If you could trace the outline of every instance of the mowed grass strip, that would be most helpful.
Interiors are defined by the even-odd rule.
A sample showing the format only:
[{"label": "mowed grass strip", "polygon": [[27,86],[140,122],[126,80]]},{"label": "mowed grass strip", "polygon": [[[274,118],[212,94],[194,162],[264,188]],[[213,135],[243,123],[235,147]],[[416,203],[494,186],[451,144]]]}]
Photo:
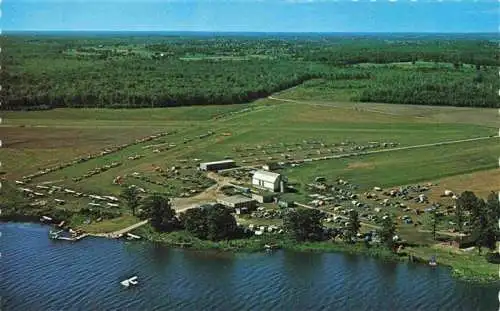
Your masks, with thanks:
[{"label": "mowed grass strip", "polygon": [[77,229],[85,230],[85,232],[100,233],[107,233],[117,231],[140,222],[139,218],[129,215],[125,215],[112,219],[107,219],[100,222],[94,222],[90,224],[86,225],[82,224]]},{"label": "mowed grass strip", "polygon": [[[365,114],[378,115],[383,119],[389,117],[393,117],[392,122],[396,122],[398,119],[405,118],[413,123],[427,122],[474,124],[497,128],[498,121],[497,118],[498,113],[496,108],[478,108],[422,105],[404,105],[380,103],[363,103],[352,100],[358,96],[362,90],[363,81],[342,81],[348,83],[349,88],[342,88],[347,86],[341,83],[338,88],[334,88],[328,87],[327,83],[323,80],[314,80],[277,94],[275,98],[287,100],[293,100],[297,101],[293,104],[277,100],[273,102],[285,105],[293,105],[326,110],[335,108],[344,110],[344,114],[337,113],[337,115],[342,115],[349,114],[349,111],[357,114],[357,119],[362,119]],[[306,113],[302,117],[309,117]],[[339,80],[334,83],[339,84]],[[360,87],[355,87],[358,83]]]},{"label": "mowed grass strip", "polygon": [[405,150],[369,155],[352,158],[328,160],[306,163],[299,167],[289,169],[284,172],[291,178],[305,184],[313,181],[315,176],[324,176],[330,178],[343,178],[351,181],[366,190],[376,186],[384,187],[401,185],[483,170],[491,169],[497,167],[498,155],[500,151],[500,145],[490,142],[476,141],[450,145],[429,147],[411,150]]},{"label": "mowed grass strip", "polygon": [[411,146],[467,139],[489,136],[495,134],[494,130],[477,126],[437,125],[424,125],[412,127],[392,128],[392,126],[386,128],[369,124],[365,126],[354,125],[333,124],[329,126],[324,124],[296,124],[296,126],[280,127],[255,126],[237,130],[229,137],[224,138],[224,144],[218,144],[217,149],[221,148],[225,150],[237,147],[244,148],[249,147],[264,146],[267,144],[293,144],[298,143],[302,144],[304,140],[309,141],[319,141],[330,145],[348,141],[360,144],[367,144],[370,142],[395,142],[400,144],[400,146]]},{"label": "mowed grass strip", "polygon": [[[155,148],[144,149],[145,146],[163,143],[169,144],[173,143],[180,147],[184,138],[192,138],[207,132],[207,127],[186,127],[180,130],[168,128],[143,128],[129,127],[121,129],[97,128],[62,129],[58,128],[5,128],[7,132],[11,134],[6,141],[4,152],[0,156],[0,160],[4,160],[9,173],[14,171],[14,176],[18,177],[22,174],[32,173],[42,168],[53,166],[78,157],[84,157],[89,154],[101,151],[105,148],[132,142],[137,139],[164,131],[170,132],[177,131],[177,133],[165,136],[159,139],[131,146],[117,152],[90,160],[77,165],[71,166],[44,176],[37,178],[37,180],[65,177],[76,177],[84,174],[89,170],[115,162],[133,162],[127,157],[139,154],[152,157],[151,161],[164,157],[168,151],[157,154],[152,152]],[[143,158],[134,162],[148,161]]]},{"label": "mowed grass strip", "polygon": [[[126,142],[162,131],[171,131],[170,123],[176,123],[178,134],[167,136],[156,142],[149,142],[139,146],[133,146],[114,154],[93,160],[40,177],[37,181],[64,179],[84,175],[88,170],[118,161],[124,162],[121,166],[77,183],[79,187],[95,187],[111,188],[110,181],[115,176],[135,171],[148,170],[154,165],[167,166],[182,158],[199,158],[203,161],[218,160],[227,156],[239,160],[234,148],[254,147],[258,145],[285,143],[300,143],[304,140],[320,140],[328,144],[337,143],[347,140],[362,144],[372,141],[399,143],[403,146],[408,146],[485,136],[498,133],[491,128],[471,125],[408,123],[405,116],[389,116],[366,112],[361,119],[355,117],[360,114],[353,110],[323,107],[308,107],[292,104],[266,106],[259,103],[262,109],[238,114],[234,118],[198,121],[193,120],[207,117],[206,113],[222,110],[244,109],[243,105],[216,107],[184,107],[165,109],[112,110],[100,109],[59,109],[41,112],[7,112],[15,116],[48,122],[51,126],[46,128],[26,127],[3,127],[12,137],[0,159],[8,162],[9,173],[32,173],[48,163],[55,163]],[[346,174],[361,183],[401,184],[417,180],[437,178],[491,167],[497,162],[490,157],[497,149],[491,150],[488,141],[415,150],[399,151],[395,153],[364,156],[349,164],[352,159],[321,161],[298,168],[312,174],[332,171],[336,174]],[[142,149],[143,145],[154,144],[159,142],[173,142],[179,146],[175,149],[157,154]],[[174,116],[190,120],[165,121],[164,127],[150,125],[148,121],[153,111],[161,116]],[[58,129],[58,119],[70,123],[77,120],[81,115],[86,123],[84,128]],[[204,139],[196,139],[186,145],[182,144],[183,138],[192,138],[209,130],[215,131],[217,135]],[[145,158],[133,161],[126,158],[135,154],[146,154]],[[123,128],[104,127],[100,124],[120,124]],[[487,146],[486,151],[476,150],[469,146]],[[476,158],[481,152],[490,154],[485,158]],[[128,127],[127,122],[145,127]],[[426,170],[416,169],[421,163],[426,166]],[[255,156],[264,160],[268,155],[260,154]],[[454,159],[461,160],[457,167]],[[427,168],[426,163],[431,164],[434,168]],[[375,163],[363,163],[372,159]],[[287,120],[295,115],[298,119]],[[225,131],[230,136],[221,136]],[[15,166],[14,159],[21,164]],[[53,150],[52,158],[49,150]]]},{"label": "mowed grass strip", "polygon": [[133,127],[122,129],[85,128],[65,129],[47,127],[47,128],[17,127],[1,127],[0,130],[4,138],[2,140],[3,145],[0,154],[0,160],[8,178],[18,178],[23,175],[35,172],[42,168],[49,167],[64,162],[68,161],[78,156],[82,156],[102,150],[107,147],[128,143],[136,139],[159,132],[159,128],[137,128]]},{"label": "mowed grass strip", "polygon": [[172,121],[181,120],[192,121],[210,120],[214,117],[221,114],[239,111],[247,107],[241,103],[240,105],[220,105],[159,108],[123,109],[115,109],[85,108],[80,109],[72,108],[65,108],[55,109],[48,111],[25,111],[21,112],[13,111],[4,111],[4,118],[11,121],[19,119],[22,120],[52,120],[55,125],[60,120],[75,120],[82,121],[86,120],[95,121],[101,120],[106,121],[121,121],[125,120],[130,121]]}]

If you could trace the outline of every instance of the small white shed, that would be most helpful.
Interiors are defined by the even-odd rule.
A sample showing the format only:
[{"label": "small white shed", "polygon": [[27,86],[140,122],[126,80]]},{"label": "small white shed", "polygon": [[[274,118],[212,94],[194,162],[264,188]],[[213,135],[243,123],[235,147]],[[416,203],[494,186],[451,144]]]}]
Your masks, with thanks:
[{"label": "small white shed", "polygon": [[281,174],[263,170],[260,170],[255,172],[252,178],[252,185],[256,187],[268,190],[274,192],[280,191],[283,185],[281,184],[283,179]]}]

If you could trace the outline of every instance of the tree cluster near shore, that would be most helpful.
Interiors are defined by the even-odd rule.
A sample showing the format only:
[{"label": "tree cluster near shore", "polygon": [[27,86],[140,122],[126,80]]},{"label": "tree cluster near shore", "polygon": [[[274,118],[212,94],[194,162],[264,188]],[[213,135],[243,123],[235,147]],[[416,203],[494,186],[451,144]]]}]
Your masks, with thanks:
[{"label": "tree cluster near shore", "polygon": [[[149,219],[152,226],[157,232],[170,232],[176,230],[183,229],[201,239],[215,241],[225,240],[235,238],[239,232],[237,226],[235,217],[231,213],[231,211],[222,205],[218,204],[201,207],[193,208],[177,215],[176,211],[172,208],[171,201],[166,197],[160,194],[153,194],[142,199],[140,203],[140,211],[139,216],[143,219]],[[125,197],[129,206],[134,212],[136,207],[133,203],[137,202],[137,194],[125,189],[121,197]]]},{"label": "tree cluster near shore", "polygon": [[464,223],[468,223],[467,230],[470,234],[470,239],[478,248],[479,252],[481,252],[483,247],[493,251],[496,249],[496,244],[500,239],[500,230],[498,226],[498,222],[500,218],[500,203],[496,194],[495,193],[491,193],[486,200],[479,198],[471,191],[464,191],[458,198],[456,203],[455,212],[457,223],[457,228],[459,232],[464,231]]},{"label": "tree cluster near shore", "polygon": [[235,217],[232,215],[230,210],[219,204],[214,204],[216,205],[199,208],[201,207],[190,209],[180,215],[180,220],[186,230],[198,238],[216,241],[235,237],[238,230]]},{"label": "tree cluster near shore", "polygon": [[[497,107],[496,92],[498,81],[494,67],[500,64],[494,43],[480,38],[451,39],[359,38],[284,38],[193,38],[171,37],[141,38],[64,38],[8,36],[2,40],[3,51],[0,55],[3,69],[0,73],[4,88],[2,94],[2,109],[47,109],[59,107],[95,107],[118,108],[161,107],[246,103],[317,78],[325,79],[334,88],[360,89],[360,95],[352,99],[368,102],[483,107]],[[437,64],[430,68],[422,68],[417,65],[403,68],[387,67],[356,67],[356,64],[372,63],[381,64],[424,61]],[[452,65],[443,67],[440,63]]]},{"label": "tree cluster near shore", "polygon": [[323,215],[319,210],[305,209],[296,209],[288,212],[285,216],[283,221],[284,227],[287,232],[291,237],[297,241],[301,242],[308,241],[319,241],[323,239],[324,235],[322,223]]},{"label": "tree cluster near shore", "polygon": [[[325,230],[322,222],[324,218],[324,214],[319,210],[299,208],[290,210],[286,213],[283,221],[285,230],[291,239],[300,242],[309,242],[329,240],[333,240],[340,235],[346,244],[355,244],[358,240],[358,234],[360,233],[361,225],[358,212],[354,210],[350,211],[348,220],[345,224],[345,227],[339,230]],[[394,251],[394,237],[396,232],[396,228],[393,219],[387,216],[382,223],[382,228],[378,234],[383,245],[389,250]],[[372,234],[370,232],[369,236],[371,241]],[[365,235],[365,242],[369,242]]]}]

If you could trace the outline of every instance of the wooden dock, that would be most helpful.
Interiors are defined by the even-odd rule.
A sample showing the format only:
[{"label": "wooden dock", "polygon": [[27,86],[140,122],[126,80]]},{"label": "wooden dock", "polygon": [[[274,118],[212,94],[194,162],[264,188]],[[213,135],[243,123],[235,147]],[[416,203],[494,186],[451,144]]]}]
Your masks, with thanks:
[{"label": "wooden dock", "polygon": [[83,233],[77,236],[69,237],[64,236],[60,236],[61,230],[57,232],[49,232],[49,239],[60,240],[75,242],[80,240],[88,236],[99,237],[111,238],[116,239],[122,237],[126,235],[133,239],[140,239],[141,237],[129,233],[129,232],[138,228],[146,224],[149,220],[145,220],[140,222],[120,230],[114,232],[108,233]]},{"label": "wooden dock", "polygon": [[134,230],[146,224],[150,220],[145,220],[140,222],[120,230],[113,232],[107,233],[103,233],[89,234],[89,235],[97,237],[114,238],[114,239],[119,238],[123,236],[129,232]]},{"label": "wooden dock", "polygon": [[57,236],[52,237],[50,238],[58,240],[73,241],[78,241],[88,236],[88,234],[81,234],[81,235],[75,237],[71,237]]}]

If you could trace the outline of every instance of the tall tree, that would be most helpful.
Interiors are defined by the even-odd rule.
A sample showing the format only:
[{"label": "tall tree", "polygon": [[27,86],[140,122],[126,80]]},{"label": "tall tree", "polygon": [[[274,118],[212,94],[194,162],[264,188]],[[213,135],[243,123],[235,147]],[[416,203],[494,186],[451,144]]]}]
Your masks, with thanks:
[{"label": "tall tree", "polygon": [[457,225],[457,228],[458,232],[462,232],[463,230],[463,225],[465,217],[464,212],[464,207],[460,204],[456,204],[455,207],[455,217]]},{"label": "tall tree", "polygon": [[214,241],[225,239],[229,239],[233,237],[237,231],[237,226],[235,217],[232,215],[230,210],[219,204],[216,204],[212,206],[201,208],[201,207],[190,209],[180,215],[180,219],[181,223],[186,230],[197,237],[203,239],[208,239]]},{"label": "tall tree", "polygon": [[490,218],[492,222],[498,222],[500,218],[500,198],[495,192],[491,192],[488,196],[487,198],[486,205],[487,211]]},{"label": "tall tree", "polygon": [[432,229],[433,239],[436,240],[436,237],[437,227],[441,220],[440,214],[435,210],[433,210],[432,213]]},{"label": "tall tree", "polygon": [[202,239],[207,239],[208,235],[208,214],[206,209],[198,208],[192,208],[180,214],[180,219],[181,223],[186,230],[195,236]]},{"label": "tall tree", "polygon": [[499,227],[498,225],[500,213],[500,204],[496,195],[492,192],[488,197],[486,202],[479,200],[479,214],[473,223],[473,234],[476,239],[476,244],[478,247],[479,253],[481,253],[481,248],[485,247],[493,251],[496,247],[496,244],[500,236]]},{"label": "tall tree", "polygon": [[124,188],[120,196],[124,199],[126,203],[128,208],[132,211],[132,215],[134,215],[135,217],[137,207],[139,206],[139,198],[138,193],[139,195],[138,189],[134,186],[129,186]]},{"label": "tall tree", "polygon": [[394,243],[393,237],[394,237],[396,229],[394,222],[391,217],[385,217],[387,218],[383,219],[382,226],[380,233],[382,243],[388,247],[389,249],[393,249]]},{"label": "tall tree", "polygon": [[285,230],[297,241],[302,241],[311,240],[316,241],[321,239],[323,235],[323,229],[321,221],[322,221],[323,217],[322,213],[318,210],[300,208],[289,212],[285,214],[283,221]]},{"label": "tall tree", "polygon": [[174,229],[176,224],[175,211],[172,207],[169,199],[161,194],[154,194],[150,196],[145,198],[142,204],[142,211],[141,218],[149,218],[153,227],[159,231],[170,231]]},{"label": "tall tree", "polygon": [[27,211],[31,211],[33,209],[26,209],[29,205],[30,201],[25,195],[18,191],[14,184],[10,182],[1,182],[0,201],[0,217],[11,214],[19,214],[19,215],[27,213]]},{"label": "tall tree", "polygon": [[465,217],[465,213],[468,213],[468,219],[474,227],[475,220],[478,220],[480,213],[480,200],[473,192],[469,191],[465,191],[461,193],[456,202],[456,213],[458,226],[460,231],[461,231]]},{"label": "tall tree", "polygon": [[473,215],[471,216],[476,216],[478,213],[478,206],[479,200],[475,194],[473,193],[475,192],[467,191],[463,191],[465,192],[461,193],[456,202],[458,208],[459,205],[464,211],[468,211]]},{"label": "tall tree", "polygon": [[347,242],[352,242],[356,237],[359,232],[360,227],[360,223],[358,211],[352,210],[349,214],[349,219],[348,224],[345,231],[344,237]]},{"label": "tall tree", "polygon": [[207,227],[208,231],[207,238],[211,240],[216,241],[233,237],[237,230],[237,226],[235,217],[231,213],[229,209],[220,204],[216,204],[208,209],[207,218]]}]

